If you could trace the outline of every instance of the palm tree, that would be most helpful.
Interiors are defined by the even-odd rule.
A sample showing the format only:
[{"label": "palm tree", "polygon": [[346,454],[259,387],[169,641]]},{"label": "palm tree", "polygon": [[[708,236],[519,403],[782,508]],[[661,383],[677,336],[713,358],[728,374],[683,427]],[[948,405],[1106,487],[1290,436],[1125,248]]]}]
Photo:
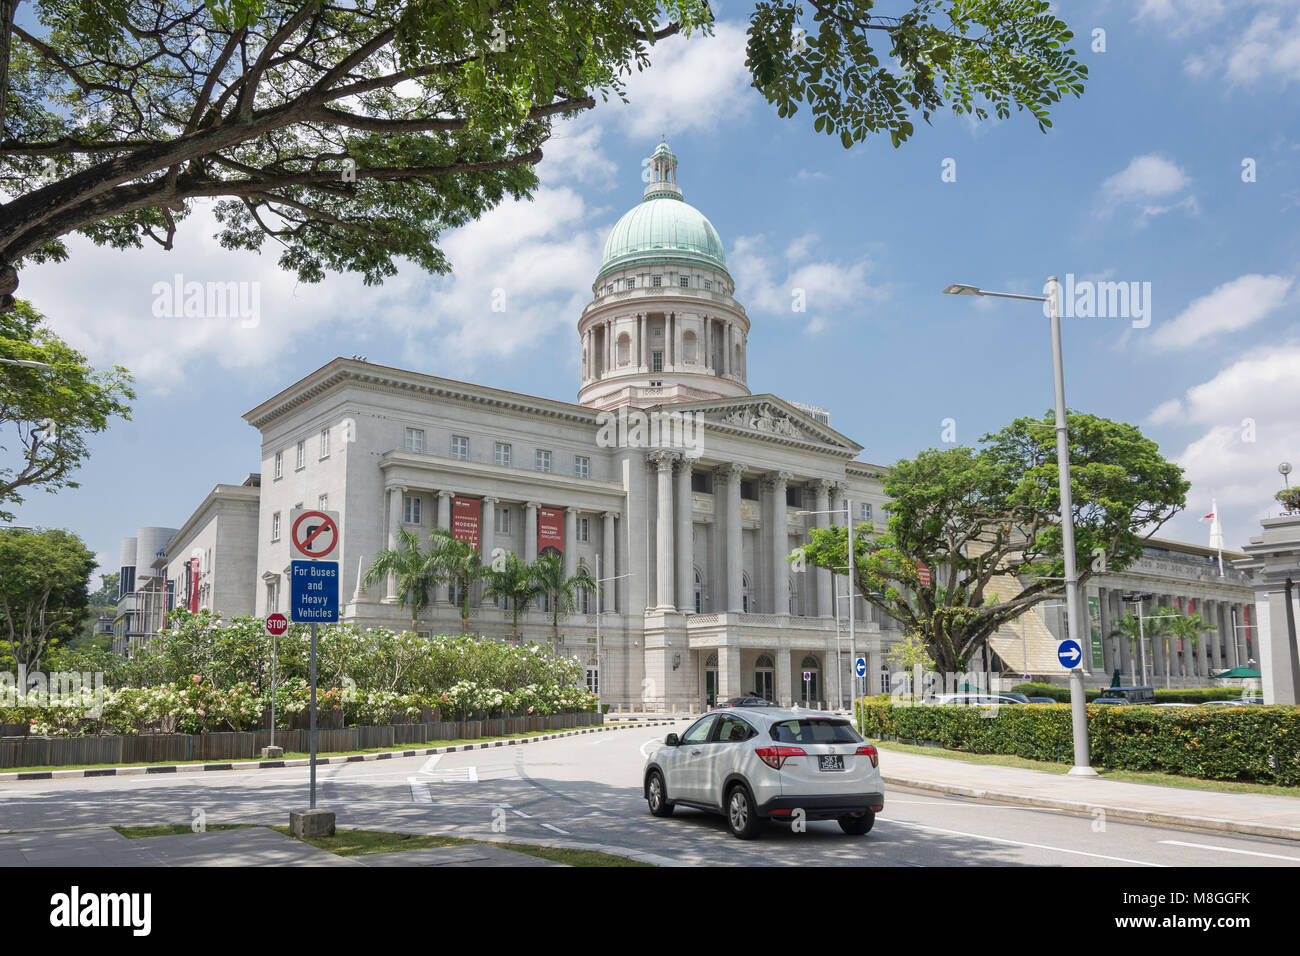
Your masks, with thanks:
[{"label": "palm tree", "polygon": [[1216,631],[1217,627],[1213,624],[1204,620],[1201,614],[1193,612],[1169,617],[1168,624],[1169,632],[1175,637],[1187,640],[1194,653],[1199,645],[1200,631]]},{"label": "palm tree", "polygon": [[542,593],[542,589],[536,580],[530,567],[512,552],[506,552],[499,561],[495,561],[486,571],[487,584],[485,588],[485,595],[510,601],[513,609],[513,635],[518,637],[518,617],[521,604],[526,605]]},{"label": "palm tree", "polygon": [[478,551],[471,542],[455,539],[449,529],[435,528],[430,533],[430,560],[438,572],[440,580],[447,581],[461,590],[460,612],[462,633],[467,632],[470,609],[470,592],[473,584],[485,576],[486,570]]},{"label": "palm tree", "polygon": [[1170,688],[1171,684],[1170,675],[1170,662],[1171,638],[1180,635],[1181,630],[1186,628],[1179,623],[1183,617],[1177,609],[1169,607],[1155,609],[1149,619],[1154,625],[1153,635],[1159,635],[1163,640],[1163,646],[1165,666],[1166,689]]},{"label": "palm tree", "polygon": [[541,592],[549,599],[552,616],[553,642],[558,645],[558,618],[562,612],[566,616],[572,612],[576,604],[578,590],[595,590],[595,580],[584,570],[566,579],[561,559],[554,555],[543,555],[537,559],[531,570]]},{"label": "palm tree", "polygon": [[412,630],[417,630],[419,614],[431,603],[431,593],[444,579],[442,570],[432,559],[432,554],[422,550],[418,536],[408,529],[402,528],[398,532],[396,549],[385,550],[378,555],[364,576],[364,586],[369,587],[386,578],[390,574],[396,577],[397,591],[401,605],[411,604]]},{"label": "palm tree", "polygon": [[[1140,641],[1144,633],[1141,621],[1131,612],[1127,612],[1119,619],[1109,637],[1121,637],[1127,640],[1130,646],[1130,680],[1132,686],[1137,686],[1136,667],[1138,656],[1141,652]],[[1137,653],[1133,652],[1137,644]]]}]

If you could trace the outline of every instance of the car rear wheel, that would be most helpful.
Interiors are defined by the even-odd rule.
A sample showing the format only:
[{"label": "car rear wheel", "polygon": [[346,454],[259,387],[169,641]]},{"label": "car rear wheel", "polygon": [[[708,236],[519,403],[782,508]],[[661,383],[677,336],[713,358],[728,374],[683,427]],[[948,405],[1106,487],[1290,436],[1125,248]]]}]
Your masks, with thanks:
[{"label": "car rear wheel", "polygon": [[728,827],[732,835],[740,839],[751,839],[759,835],[763,830],[765,821],[757,815],[753,802],[746,788],[737,783],[728,793],[725,807]]},{"label": "car rear wheel", "polygon": [[656,771],[651,774],[647,787],[647,800],[650,811],[655,817],[670,817],[674,811],[674,804],[667,801],[665,788],[662,775]]},{"label": "car rear wheel", "polygon": [[838,818],[839,825],[845,833],[853,835],[862,835],[867,833],[872,829],[875,819],[875,811],[868,810],[862,815],[846,814]]}]

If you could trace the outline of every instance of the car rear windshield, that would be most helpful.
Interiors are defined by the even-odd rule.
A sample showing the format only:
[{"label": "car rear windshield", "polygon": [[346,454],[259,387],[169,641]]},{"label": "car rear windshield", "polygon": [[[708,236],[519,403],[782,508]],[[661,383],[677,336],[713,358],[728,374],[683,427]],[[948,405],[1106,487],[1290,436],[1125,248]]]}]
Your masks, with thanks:
[{"label": "car rear windshield", "polygon": [[778,722],[773,725],[770,732],[771,738],[779,743],[802,744],[822,744],[859,743],[862,739],[847,720],[827,718],[798,718]]}]

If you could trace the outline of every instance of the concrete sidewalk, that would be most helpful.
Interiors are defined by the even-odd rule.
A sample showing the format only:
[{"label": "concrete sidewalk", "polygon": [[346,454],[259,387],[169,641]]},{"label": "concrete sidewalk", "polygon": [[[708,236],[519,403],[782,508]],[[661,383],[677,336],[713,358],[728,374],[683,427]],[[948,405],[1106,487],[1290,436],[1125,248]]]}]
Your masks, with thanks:
[{"label": "concrete sidewalk", "polygon": [[893,751],[881,744],[881,772],[886,785],[935,791],[1022,806],[1050,808],[1092,817],[1099,808],[1108,818],[1300,841],[1300,797],[1226,792],[1145,784],[992,765]]}]

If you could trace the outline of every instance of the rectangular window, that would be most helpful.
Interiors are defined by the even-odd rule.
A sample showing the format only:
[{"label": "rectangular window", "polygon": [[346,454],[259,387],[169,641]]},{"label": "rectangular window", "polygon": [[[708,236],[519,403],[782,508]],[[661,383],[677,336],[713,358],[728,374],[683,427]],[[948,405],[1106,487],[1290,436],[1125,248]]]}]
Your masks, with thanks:
[{"label": "rectangular window", "polygon": [[[890,693],[890,673],[886,670],[881,672],[880,679],[880,693],[885,694]],[[848,549],[846,544],[846,559]]]},{"label": "rectangular window", "polygon": [[693,470],[691,475],[692,487],[692,491],[702,493],[711,493],[711,486],[710,475],[706,472],[697,470]]},{"label": "rectangular window", "polygon": [[296,449],[296,469],[301,469],[305,467],[305,440],[301,440],[297,442]]},{"label": "rectangular window", "polygon": [[[869,503],[862,503],[860,507],[860,513],[859,517],[861,521],[867,522],[872,521],[872,505]],[[847,556],[847,543],[846,545],[846,558]]]},{"label": "rectangular window", "polygon": [[464,460],[469,458],[469,439],[465,436],[455,436],[453,435],[451,439],[451,457]]},{"label": "rectangular window", "polygon": [[[742,499],[753,500],[758,500],[758,489],[757,482],[753,480],[742,480],[740,484]],[[846,546],[846,556],[847,554],[847,544]]]},{"label": "rectangular window", "polygon": [[423,430],[414,428],[407,427],[405,430],[404,445],[404,450],[412,452],[423,453],[425,446],[425,434]]},{"label": "rectangular window", "polygon": [[[689,276],[679,276],[679,286],[684,288],[689,286]],[[846,546],[846,557],[847,555],[847,544]]]},{"label": "rectangular window", "polygon": [[[626,280],[625,289],[633,289],[635,286],[635,280],[631,278]],[[847,555],[847,548],[846,553]]]},{"label": "rectangular window", "polygon": [[416,496],[404,496],[403,501],[403,522],[407,524],[420,524],[421,520],[421,499]]},{"label": "rectangular window", "polygon": [[662,287],[662,275],[653,275],[652,278],[652,287]]},{"label": "rectangular window", "polygon": [[497,465],[507,467],[511,465],[512,457],[512,447],[509,443],[495,442],[494,460]]},{"label": "rectangular window", "polygon": [[[786,503],[788,507],[799,507],[801,503],[801,488],[798,486],[787,486]],[[847,547],[846,549],[846,557],[847,555]]]},{"label": "rectangular window", "polygon": [[495,533],[507,535],[511,533],[510,528],[510,517],[511,515],[509,507],[500,507],[495,510]]},{"label": "rectangular window", "polygon": [[278,479],[282,477],[283,453],[277,450],[274,457],[274,478]]},{"label": "rectangular window", "polygon": [[661,351],[656,351],[652,353],[652,367],[651,371],[656,373],[664,371],[664,353]]},{"label": "rectangular window", "polygon": [[323,428],[320,433],[320,447],[319,458],[323,459],[328,457],[330,453],[330,434],[328,428]]},{"label": "rectangular window", "polygon": [[575,456],[575,476],[582,478],[590,478],[590,462],[588,457],[580,456]]},{"label": "rectangular window", "polygon": [[271,541],[276,542],[280,540],[281,512],[275,512],[272,518]]},{"label": "rectangular window", "polygon": [[[712,282],[709,280],[704,280],[704,287],[707,291],[712,289]],[[847,544],[846,546],[846,557],[847,555]]]},{"label": "rectangular window", "polygon": [[[589,541],[589,519],[586,517],[578,517],[576,521],[576,541],[584,543]],[[846,548],[846,557],[847,555],[847,546]]]},{"label": "rectangular window", "polygon": [[552,469],[552,455],[550,451],[538,449],[535,455],[535,466],[536,470],[549,473]]}]

